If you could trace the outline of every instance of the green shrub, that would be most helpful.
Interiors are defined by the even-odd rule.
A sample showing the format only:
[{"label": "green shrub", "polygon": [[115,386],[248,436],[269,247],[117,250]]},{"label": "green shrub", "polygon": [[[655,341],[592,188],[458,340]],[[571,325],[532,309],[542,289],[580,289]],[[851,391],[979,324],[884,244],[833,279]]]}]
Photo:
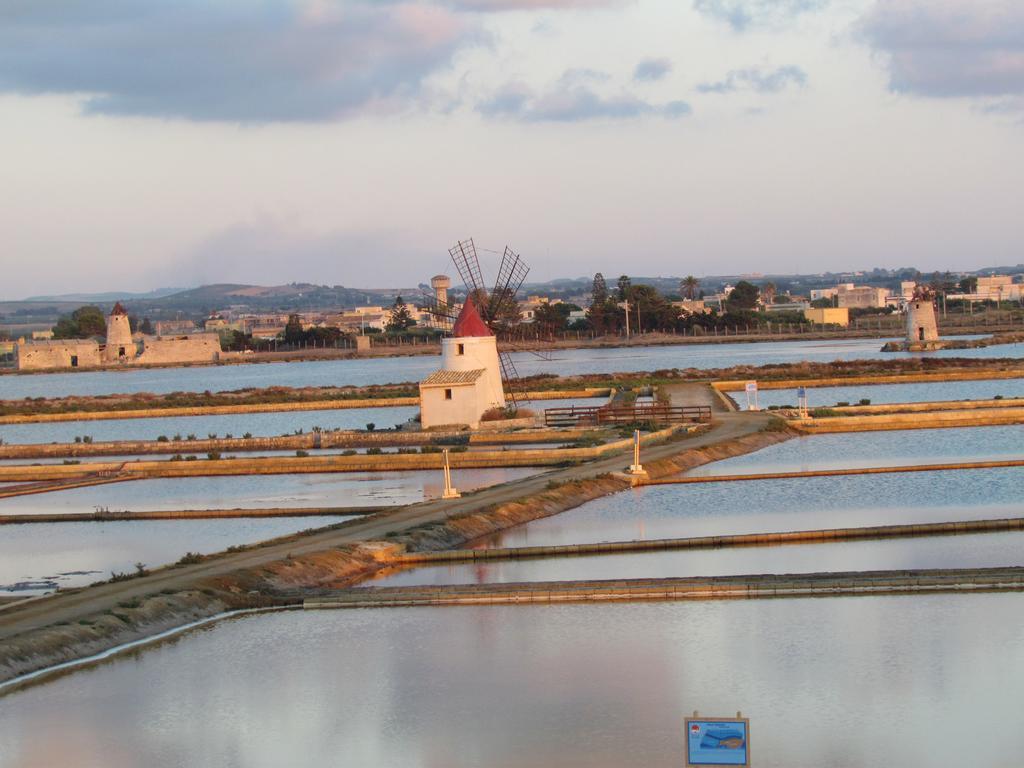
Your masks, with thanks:
[{"label": "green shrub", "polygon": [[835,407],[845,407],[849,406],[849,402],[845,401],[840,401],[838,402],[837,402]]},{"label": "green shrub", "polygon": [[159,435],[157,438],[157,442],[161,443],[165,443],[170,441],[166,435]]},{"label": "green shrub", "polygon": [[858,405],[865,406],[870,405],[871,403],[871,399],[867,398],[863,398],[859,400]]},{"label": "green shrub", "polygon": [[170,459],[170,461],[183,461],[183,457],[181,453],[173,455]]},{"label": "green shrub", "polygon": [[432,454],[441,453],[443,449],[441,447],[434,445],[425,445],[420,448],[420,453],[425,454]]},{"label": "green shrub", "polygon": [[247,432],[243,434],[243,438],[246,439],[250,439],[253,437],[251,432]]},{"label": "green shrub", "polygon": [[383,453],[382,449],[378,447],[369,447],[366,452],[367,455],[382,455]]},{"label": "green shrub", "polygon": [[366,424],[366,431],[370,432],[374,431],[376,427],[375,423],[371,422]]},{"label": "green shrub", "polygon": [[203,555],[193,552],[188,552],[177,561],[177,565],[187,565],[196,564],[200,562],[204,559]]},{"label": "green shrub", "polygon": [[309,452],[308,451],[299,449],[295,451],[296,458],[297,457],[303,458],[309,456]]},{"label": "green shrub", "polygon": [[189,455],[185,457],[185,461],[195,461],[199,458],[195,455]]},{"label": "green shrub", "polygon": [[211,451],[207,453],[207,460],[217,460],[221,459],[221,453],[217,451]]},{"label": "green shrub", "polygon": [[346,456],[358,455],[358,451],[354,449],[347,449],[343,451],[341,455]]},{"label": "green shrub", "polygon": [[816,408],[810,411],[811,418],[824,418],[841,416],[842,414],[830,408]]}]

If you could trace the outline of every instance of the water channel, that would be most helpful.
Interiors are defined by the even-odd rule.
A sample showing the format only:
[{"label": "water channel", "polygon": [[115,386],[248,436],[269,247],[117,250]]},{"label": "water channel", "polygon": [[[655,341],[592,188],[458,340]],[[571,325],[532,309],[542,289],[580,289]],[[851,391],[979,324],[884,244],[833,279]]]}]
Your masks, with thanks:
[{"label": "water channel", "polygon": [[[969,400],[988,400],[1000,396],[1007,399],[1024,397],[1024,378],[1009,379],[913,383],[905,384],[856,385],[829,387],[810,387],[806,389],[809,408],[830,407],[844,402],[850,405],[856,405],[864,398],[875,404]],[[768,390],[763,388],[758,394],[759,406],[765,408],[772,406],[798,406],[797,389]],[[744,392],[733,392],[729,395],[737,402],[745,406],[746,402]]]},{"label": "water channel", "polygon": [[[422,356],[234,365],[0,376],[0,399],[147,392],[160,394],[176,391],[224,391],[249,387],[362,385],[419,381],[438,367],[438,356]],[[857,339],[772,342],[708,343],[654,347],[602,348],[555,350],[549,360],[524,352],[512,353],[515,365],[521,377],[538,374],[595,374],[628,371],[651,371],[673,368],[712,369],[732,366],[862,359],[895,359],[906,357],[1024,358],[1024,343],[965,350],[947,350],[925,353],[880,353],[884,339]]]}]

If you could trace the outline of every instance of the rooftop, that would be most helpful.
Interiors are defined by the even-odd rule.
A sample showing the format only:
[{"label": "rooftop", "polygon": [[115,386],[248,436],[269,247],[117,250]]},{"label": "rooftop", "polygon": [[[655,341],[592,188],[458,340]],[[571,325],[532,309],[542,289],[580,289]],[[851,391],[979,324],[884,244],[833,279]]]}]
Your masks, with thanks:
[{"label": "rooftop", "polygon": [[426,379],[421,382],[421,386],[445,386],[473,384],[485,373],[485,369],[475,369],[477,370],[462,371],[440,370],[429,375]]}]

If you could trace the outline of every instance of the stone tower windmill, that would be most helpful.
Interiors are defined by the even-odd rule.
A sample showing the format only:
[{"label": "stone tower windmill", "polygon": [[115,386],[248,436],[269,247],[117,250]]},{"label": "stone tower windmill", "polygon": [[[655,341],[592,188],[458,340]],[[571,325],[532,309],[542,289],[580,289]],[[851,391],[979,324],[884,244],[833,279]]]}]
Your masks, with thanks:
[{"label": "stone tower windmill", "polygon": [[906,344],[910,347],[917,347],[938,341],[939,337],[934,306],[934,294],[925,286],[917,285],[914,290],[913,294],[907,306]]},{"label": "stone tower windmill", "polygon": [[129,319],[126,311],[121,302],[116,302],[107,320],[107,329],[106,344],[103,350],[103,363],[109,363],[126,362],[136,357],[136,346],[132,336]]}]

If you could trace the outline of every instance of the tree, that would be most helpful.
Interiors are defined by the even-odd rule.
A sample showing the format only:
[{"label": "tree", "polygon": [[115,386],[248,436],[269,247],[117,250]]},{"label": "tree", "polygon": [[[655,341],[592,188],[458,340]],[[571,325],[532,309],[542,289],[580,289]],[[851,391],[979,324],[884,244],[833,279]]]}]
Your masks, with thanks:
[{"label": "tree", "polygon": [[288,344],[297,345],[305,342],[305,335],[300,318],[297,314],[290,314],[284,332],[284,342]]},{"label": "tree", "polygon": [[774,282],[767,282],[762,289],[765,296],[765,304],[770,305],[774,303],[777,292],[777,288]]},{"label": "tree", "polygon": [[389,317],[385,324],[386,330],[391,333],[402,333],[415,324],[415,322],[412,317],[401,296],[398,295],[390,311]]},{"label": "tree", "polygon": [[699,286],[699,280],[692,275],[687,275],[680,283],[680,294],[690,300],[694,300]]},{"label": "tree", "polygon": [[964,278],[959,281],[960,292],[969,294],[976,293],[977,291],[978,278],[975,276],[970,276]]},{"label": "tree", "polygon": [[155,331],[153,325],[151,321],[148,317],[144,317],[139,325],[138,329],[140,333],[147,335],[154,335]]},{"label": "tree", "polygon": [[746,310],[752,310],[756,308],[759,296],[758,288],[754,285],[747,281],[741,280],[736,285],[726,300],[727,310],[731,312]]},{"label": "tree", "polygon": [[86,338],[94,336],[106,336],[106,322],[104,314],[99,307],[92,305],[86,305],[74,310],[70,316],[66,315],[61,317],[53,328],[53,336],[57,339]]},{"label": "tree", "polygon": [[[542,335],[549,336],[556,332],[565,330],[569,312],[568,305],[545,303],[539,306],[534,312],[534,325]],[[561,310],[564,305],[566,310]]]},{"label": "tree", "polygon": [[617,285],[618,287],[618,295],[619,301],[627,301],[631,299],[631,279],[626,275],[621,275],[618,279]]},{"label": "tree", "polygon": [[604,304],[608,298],[608,292],[607,285],[602,273],[599,272],[594,275],[592,286],[592,301],[591,306],[598,304]]}]

